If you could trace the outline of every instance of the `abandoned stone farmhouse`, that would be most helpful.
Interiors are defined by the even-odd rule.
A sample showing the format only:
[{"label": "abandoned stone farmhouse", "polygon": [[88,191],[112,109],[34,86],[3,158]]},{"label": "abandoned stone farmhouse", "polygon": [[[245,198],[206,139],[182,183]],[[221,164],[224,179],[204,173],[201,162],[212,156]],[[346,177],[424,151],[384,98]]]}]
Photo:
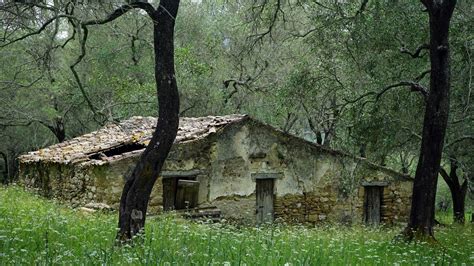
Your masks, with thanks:
[{"label": "abandoned stone farmhouse", "polygon": [[[326,148],[284,132],[244,115],[230,115],[193,118],[181,118],[177,139],[153,190],[148,211],[155,213],[170,210],[209,208],[217,209],[224,219],[250,224],[274,221],[311,224],[326,222],[360,223],[377,224],[382,223],[391,224],[405,221],[409,211],[412,182],[411,178],[356,157]],[[20,180],[26,186],[37,190],[40,194],[67,202],[74,206],[83,206],[89,203],[105,203],[117,209],[125,178],[130,173],[149,140],[156,124],[156,117],[133,117],[120,123],[112,123],[99,130],[37,151],[20,156]]]}]

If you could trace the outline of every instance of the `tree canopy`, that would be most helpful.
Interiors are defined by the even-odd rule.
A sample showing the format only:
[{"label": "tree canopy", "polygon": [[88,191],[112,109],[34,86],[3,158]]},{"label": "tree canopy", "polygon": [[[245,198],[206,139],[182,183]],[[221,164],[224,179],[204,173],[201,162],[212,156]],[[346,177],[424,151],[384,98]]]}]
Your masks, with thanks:
[{"label": "tree canopy", "polygon": [[[434,14],[428,1],[235,1],[182,1],[174,32],[174,59],[180,102],[179,116],[198,116],[214,114],[246,113],[283,130],[319,144],[344,151],[413,176],[416,172],[423,137],[424,113],[430,105],[434,76],[430,56],[430,18]],[[17,169],[16,159],[19,154],[71,138],[134,115],[157,116],[157,97],[155,92],[154,27],[156,21],[148,18],[146,5],[159,6],[157,1],[97,1],[52,0],[48,1],[0,1],[0,100],[0,179],[6,183],[15,180]],[[455,176],[460,187],[466,179],[466,196],[473,198],[474,168],[474,110],[472,89],[474,40],[474,7],[469,0],[457,0],[449,28],[450,74],[450,114],[446,118],[446,132],[442,145],[444,149],[439,165],[443,178]]]}]

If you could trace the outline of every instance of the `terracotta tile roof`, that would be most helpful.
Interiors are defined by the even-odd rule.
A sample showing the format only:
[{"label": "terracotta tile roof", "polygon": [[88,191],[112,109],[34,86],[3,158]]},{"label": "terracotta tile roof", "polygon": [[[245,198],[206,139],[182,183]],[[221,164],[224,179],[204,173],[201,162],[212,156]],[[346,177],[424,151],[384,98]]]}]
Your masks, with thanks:
[{"label": "terracotta tile roof", "polygon": [[[66,163],[75,163],[83,165],[93,164],[98,165],[123,158],[124,157],[134,156],[143,152],[144,148],[148,143],[155,128],[157,120],[155,117],[144,117],[136,116],[118,123],[111,123],[98,130],[49,147],[28,153],[19,157],[20,162],[24,163],[44,161],[47,162]],[[246,115],[228,115],[226,116],[212,116],[193,118],[180,118],[180,123],[175,143],[179,143],[201,139],[206,137],[229,124],[241,121],[247,117]]]}]

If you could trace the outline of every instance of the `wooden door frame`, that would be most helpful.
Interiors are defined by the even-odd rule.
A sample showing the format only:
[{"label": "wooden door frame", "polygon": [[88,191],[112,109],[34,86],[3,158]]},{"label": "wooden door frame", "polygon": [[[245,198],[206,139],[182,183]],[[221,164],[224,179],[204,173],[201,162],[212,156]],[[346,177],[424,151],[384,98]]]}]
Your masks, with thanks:
[{"label": "wooden door frame", "polygon": [[274,207],[276,195],[275,197],[275,187],[276,181],[275,183],[276,178],[256,178],[255,180],[256,182],[255,187],[256,207],[256,223],[259,224],[266,222],[264,218],[260,218],[259,207],[259,194],[258,196],[259,191],[258,186],[259,188],[259,183],[263,181],[271,181],[272,183],[272,188],[271,199],[272,203],[271,210],[271,222],[275,221],[274,220],[275,209]]},{"label": "wooden door frame", "polygon": [[[386,187],[385,185],[375,184],[368,184],[363,186],[364,190],[363,218],[364,224],[368,225],[377,226],[382,222],[382,212],[383,194],[384,188]],[[368,215],[369,209],[368,210],[369,200],[368,191],[371,190],[376,190],[374,189],[378,189],[379,196],[379,215],[378,220],[375,224],[371,223],[370,223]]]}]

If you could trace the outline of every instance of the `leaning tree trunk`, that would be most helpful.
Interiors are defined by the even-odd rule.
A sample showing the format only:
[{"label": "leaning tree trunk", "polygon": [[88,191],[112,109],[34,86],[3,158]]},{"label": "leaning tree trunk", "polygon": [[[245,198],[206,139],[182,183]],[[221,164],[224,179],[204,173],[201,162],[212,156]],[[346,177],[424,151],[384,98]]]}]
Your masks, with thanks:
[{"label": "leaning tree trunk", "polygon": [[175,20],[179,5],[179,0],[161,0],[159,8],[152,15],[154,24],[155,75],[159,108],[159,115],[156,129],[149,144],[141,156],[139,161],[131,175],[126,182],[121,198],[119,214],[119,230],[117,238],[122,241],[130,239],[144,228],[148,203],[153,186],[156,180],[175,139],[177,133],[179,120],[179,98],[174,67],[174,30]]},{"label": "leaning tree trunk", "polygon": [[454,159],[450,159],[450,171],[449,175],[443,168],[440,169],[440,173],[443,178],[448,186],[450,190],[452,198],[453,206],[453,215],[455,223],[464,224],[465,220],[465,201],[468,185],[467,179],[461,184],[458,177],[457,172],[458,165],[456,159],[452,158]]},{"label": "leaning tree trunk", "polygon": [[434,234],[433,230],[435,209],[435,199],[438,175],[440,168],[440,164],[448,118],[449,110],[450,73],[449,52],[449,40],[448,36],[451,17],[457,0],[422,0],[429,14],[430,38],[430,59],[431,63],[430,84],[430,90],[427,101],[424,118],[420,154],[414,181],[411,210],[408,224],[404,234],[407,240],[429,238],[434,239]]}]

